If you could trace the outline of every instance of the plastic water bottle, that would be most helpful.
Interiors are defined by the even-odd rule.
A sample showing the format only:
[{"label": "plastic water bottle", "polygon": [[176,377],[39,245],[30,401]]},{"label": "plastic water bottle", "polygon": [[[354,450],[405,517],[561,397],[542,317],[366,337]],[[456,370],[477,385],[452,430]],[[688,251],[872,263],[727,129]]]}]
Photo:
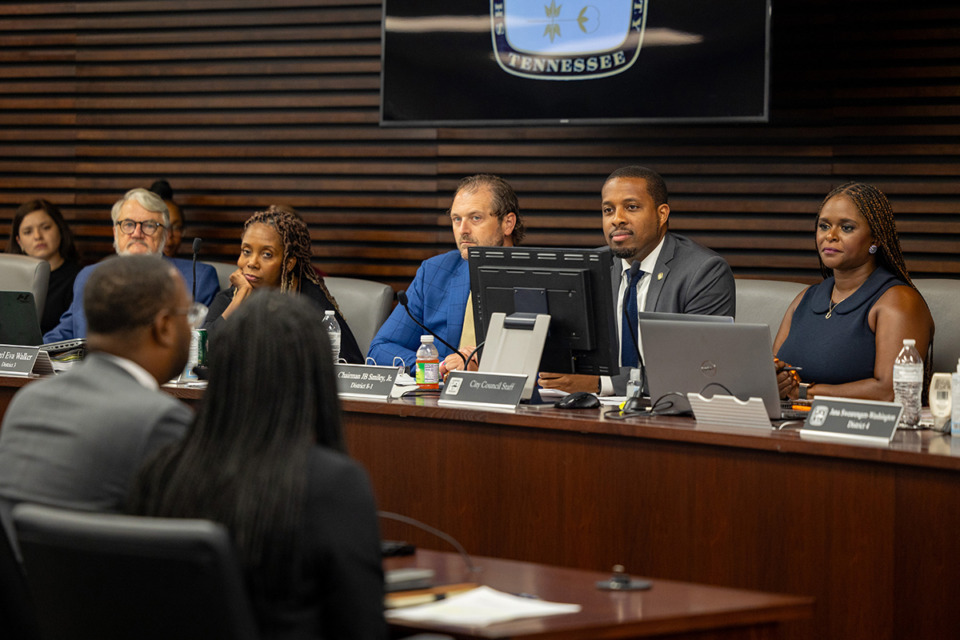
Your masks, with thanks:
[{"label": "plastic water bottle", "polygon": [[322,326],[326,331],[330,342],[331,350],[334,363],[338,362],[339,358],[341,339],[341,330],[338,322],[336,318],[334,310],[325,310]]},{"label": "plastic water bottle", "polygon": [[960,361],[958,361],[957,370],[951,375],[951,396],[952,400],[950,432],[952,437],[960,437]]},{"label": "plastic water bottle", "polygon": [[903,406],[903,411],[899,427],[916,428],[920,420],[921,403],[923,380],[923,362],[915,347],[915,339],[903,339],[903,346],[896,359],[893,368],[893,381],[895,401]]},{"label": "plastic water bottle", "polygon": [[415,376],[416,381],[420,389],[439,389],[439,354],[437,349],[434,344],[434,337],[431,335],[421,335],[421,344],[416,354]]}]

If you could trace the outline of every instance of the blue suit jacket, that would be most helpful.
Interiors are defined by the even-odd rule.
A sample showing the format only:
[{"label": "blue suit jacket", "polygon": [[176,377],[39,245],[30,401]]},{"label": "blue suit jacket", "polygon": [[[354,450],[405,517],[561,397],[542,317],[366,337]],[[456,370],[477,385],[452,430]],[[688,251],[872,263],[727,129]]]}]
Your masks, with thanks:
[{"label": "blue suit jacket", "polygon": [[[61,317],[58,325],[43,336],[44,343],[63,340],[85,338],[87,333],[87,324],[83,308],[83,293],[87,280],[100,263],[84,267],[79,273],[74,282],[72,303]],[[218,276],[215,269],[209,265],[197,262],[197,300],[209,306],[220,289]],[[188,292],[193,292],[192,260],[178,258],[165,258],[175,266],[184,278]]]},{"label": "blue suit jacket", "polygon": [[[467,300],[470,291],[469,264],[462,257],[458,249],[429,259],[421,264],[407,292],[408,306],[410,313],[431,330],[455,346],[459,346]],[[368,355],[380,365],[391,366],[395,357],[399,356],[409,368],[414,362],[423,330],[412,321],[399,304],[384,323],[371,343]],[[450,349],[436,342],[441,360],[451,353]]]}]

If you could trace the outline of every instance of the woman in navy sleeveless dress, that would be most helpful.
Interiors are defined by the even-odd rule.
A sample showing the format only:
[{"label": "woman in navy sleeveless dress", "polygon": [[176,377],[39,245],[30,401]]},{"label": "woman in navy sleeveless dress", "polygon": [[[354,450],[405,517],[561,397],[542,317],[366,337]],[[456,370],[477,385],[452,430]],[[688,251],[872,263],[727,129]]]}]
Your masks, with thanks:
[{"label": "woman in navy sleeveless dress", "polygon": [[[933,342],[934,323],[926,303],[913,285],[906,270],[891,208],[885,195],[873,186],[861,183],[848,183],[831,191],[821,205],[816,224],[816,242],[824,281],[801,292],[788,308],[774,343],[781,397],[798,398],[802,381],[806,397],[836,396],[883,400],[893,400],[892,368],[904,338],[914,338],[919,353],[924,354],[929,376],[929,351]],[[798,377],[782,369],[788,365],[802,367]]]}]

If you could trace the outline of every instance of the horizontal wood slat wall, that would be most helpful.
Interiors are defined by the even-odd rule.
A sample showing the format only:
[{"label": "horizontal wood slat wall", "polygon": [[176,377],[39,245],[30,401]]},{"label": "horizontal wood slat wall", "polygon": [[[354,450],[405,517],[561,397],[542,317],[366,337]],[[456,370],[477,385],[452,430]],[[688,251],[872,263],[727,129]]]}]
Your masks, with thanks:
[{"label": "horizontal wood slat wall", "polygon": [[[661,171],[671,189],[671,227],[723,253],[739,276],[817,280],[812,230],[816,208],[828,189],[852,177],[875,183],[891,197],[911,271],[920,276],[960,276],[960,197],[960,8],[951,3],[844,0],[774,0],[771,76],[771,118],[768,124],[428,129],[383,129],[378,126],[381,3],[376,0],[149,0],[116,2],[8,3],[0,6],[0,228],[5,244],[12,212],[24,200],[43,195],[60,205],[76,231],[89,262],[111,252],[108,207],[127,189],[167,177],[188,217],[187,236],[201,235],[206,259],[234,261],[242,222],[254,211],[274,202],[295,205],[311,226],[316,264],[330,274],[370,278],[404,288],[422,260],[453,247],[444,209],[459,177],[481,171],[500,173],[517,188],[529,230],[527,245],[600,246],[598,199],[603,177],[619,165],[641,163]],[[639,100],[656,95],[656,87],[638,87],[637,94],[610,99]]]}]

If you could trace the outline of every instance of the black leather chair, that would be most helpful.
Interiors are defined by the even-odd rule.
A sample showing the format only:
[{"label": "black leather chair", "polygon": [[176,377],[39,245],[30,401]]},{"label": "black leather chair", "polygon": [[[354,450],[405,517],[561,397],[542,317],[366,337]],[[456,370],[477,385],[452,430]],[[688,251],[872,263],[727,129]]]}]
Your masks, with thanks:
[{"label": "black leather chair", "polygon": [[36,640],[40,638],[33,605],[19,560],[17,559],[12,539],[9,535],[12,531],[12,522],[10,518],[12,505],[0,498],[0,636],[22,640]]},{"label": "black leather chair", "polygon": [[93,638],[101,640],[194,640],[255,640],[259,635],[230,539],[223,526],[203,520],[145,518],[111,514],[94,514],[20,503],[12,513],[30,591],[36,606],[42,640]]}]

